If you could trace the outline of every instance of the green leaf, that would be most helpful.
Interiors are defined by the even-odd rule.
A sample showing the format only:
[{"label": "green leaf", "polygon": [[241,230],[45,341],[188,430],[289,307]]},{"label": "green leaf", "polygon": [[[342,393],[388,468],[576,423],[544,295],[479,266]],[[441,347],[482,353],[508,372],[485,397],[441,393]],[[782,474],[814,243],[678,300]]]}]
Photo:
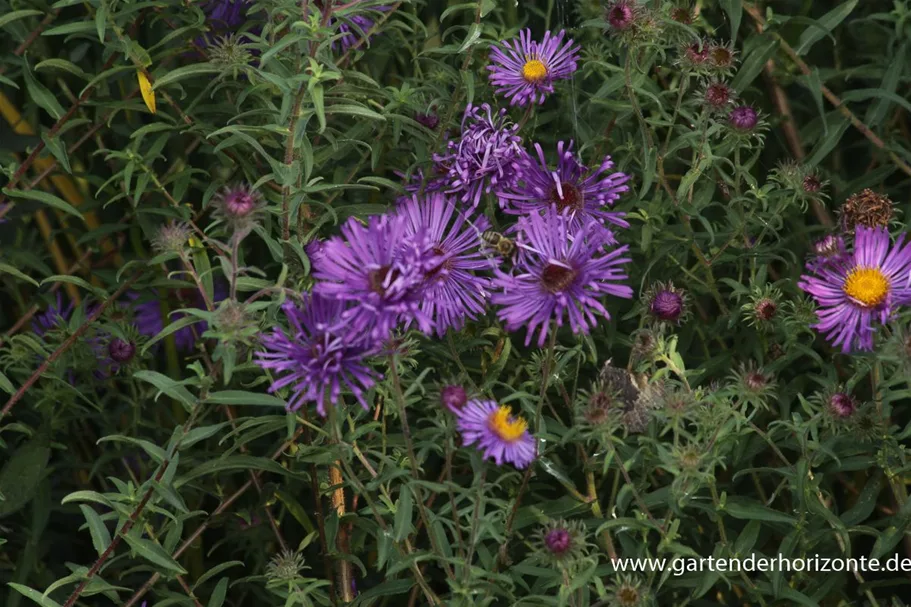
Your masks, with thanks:
[{"label": "green leaf", "polygon": [[365,107],[351,104],[338,104],[330,106],[326,109],[326,114],[349,114],[362,117],[380,121],[386,121],[385,117],[378,113]]},{"label": "green leaf", "polygon": [[107,294],[104,290],[92,285],[83,279],[76,276],[64,275],[53,275],[41,281],[41,285],[60,282],[63,283],[72,284],[92,294],[100,300],[103,300],[107,298]]},{"label": "green leaf", "polygon": [[98,513],[91,507],[81,503],[80,508],[87,521],[92,540],[93,545],[99,556],[106,550],[111,543],[112,539],[108,530]]},{"label": "green leaf", "polygon": [[94,23],[90,21],[85,21],[79,20],[51,28],[43,32],[41,36],[50,36],[65,35],[77,33],[91,33],[95,28]]},{"label": "green leaf", "polygon": [[65,71],[85,80],[89,80],[92,77],[86,73],[72,62],[57,58],[53,58],[49,59],[46,59],[35,65],[35,72],[44,69],[57,69]]},{"label": "green leaf", "polygon": [[72,174],[72,169],[70,165],[67,152],[65,146],[62,141],[58,136],[53,137],[49,137],[47,133],[42,133],[42,138],[48,150],[49,150],[65,173]]},{"label": "green leaf", "polygon": [[209,63],[197,63],[175,69],[162,76],[157,78],[153,84],[153,91],[172,83],[194,76],[220,72],[220,68]]},{"label": "green leaf", "polygon": [[756,520],[792,524],[796,524],[795,517],[777,511],[767,507],[755,500],[743,497],[735,496],[728,496],[726,506],[723,510],[735,518],[746,520]]},{"label": "green leaf", "polygon": [[0,371],[0,389],[1,389],[9,394],[13,394],[15,392],[15,388],[8,378]]},{"label": "green leaf", "polygon": [[1,28],[14,21],[32,16],[43,15],[42,11],[30,9],[26,9],[22,10],[12,11],[0,17],[0,28]]},{"label": "green leaf", "polygon": [[36,287],[40,287],[40,284],[32,278],[22,272],[14,267],[4,263],[0,263],[0,273],[7,273],[12,275],[21,280],[28,282]]},{"label": "green leaf", "polygon": [[721,5],[727,14],[730,21],[731,39],[732,46],[736,41],[739,28],[742,18],[742,11],[743,9],[741,0],[722,0]]},{"label": "green leaf", "polygon": [[3,193],[11,197],[20,198],[36,201],[69,214],[83,220],[81,213],[67,202],[56,196],[42,191],[30,190],[20,190],[4,188]]},{"label": "green leaf", "polygon": [[126,534],[123,537],[133,550],[143,558],[147,560],[151,563],[169,571],[182,575],[187,573],[162,547],[152,541]]},{"label": "green leaf", "polygon": [[270,459],[245,455],[236,455],[208,461],[198,466],[176,480],[174,484],[175,488],[179,488],[193,479],[220,472],[242,470],[242,471],[259,470],[290,476],[294,476],[293,472],[289,471]]},{"label": "green leaf", "polygon": [[321,84],[317,83],[310,87],[311,99],[312,100],[319,124],[319,133],[323,133],[327,125],[324,98],[324,91]]},{"label": "green leaf", "polygon": [[230,405],[251,405],[284,408],[286,403],[283,400],[268,394],[259,393],[237,390],[227,390],[208,394],[207,402]]},{"label": "green leaf", "polygon": [[57,120],[58,120],[66,113],[55,97],[46,87],[33,77],[31,70],[27,68],[23,71],[23,75],[26,81],[26,87],[30,98]]},{"label": "green leaf", "polygon": [[199,578],[192,587],[194,591],[211,578],[225,570],[235,566],[244,566],[243,561],[227,561],[229,562],[220,563],[213,567]]},{"label": "green leaf", "polygon": [[99,439],[96,443],[109,442],[122,442],[136,445],[143,449],[156,463],[161,464],[167,459],[167,454],[162,448],[146,440],[122,435],[111,435]]},{"label": "green leaf", "polygon": [[742,93],[760,73],[767,62],[778,49],[779,43],[776,39],[765,35],[759,35],[758,43],[753,46],[753,50],[746,56],[737,74],[731,82],[731,87],[737,92]]},{"label": "green leaf", "polygon": [[95,22],[95,28],[100,42],[104,44],[107,15],[107,8],[103,1],[96,11],[94,22]]},{"label": "green leaf", "polygon": [[877,472],[873,477],[869,479],[852,507],[841,515],[841,519],[846,526],[853,526],[859,524],[867,519],[873,512],[876,506],[877,500],[882,488],[882,472]]},{"label": "green leaf", "polygon": [[[906,41],[899,49],[888,65],[879,89],[885,93],[894,94],[900,81],[905,69],[907,61],[908,45]],[[890,105],[889,100],[884,98],[875,100],[866,114],[864,122],[871,127],[875,127],[882,123],[885,119]]]},{"label": "green leaf", "polygon": [[35,493],[47,467],[51,451],[46,437],[40,436],[32,439],[20,448],[13,454],[0,471],[0,493],[5,497],[0,502],[0,517],[6,516],[17,511],[30,501]]},{"label": "green leaf", "polygon": [[222,422],[217,424],[196,428],[187,433],[181,440],[180,445],[181,449],[189,447],[196,443],[209,438],[216,434],[221,429],[230,424],[230,422]]},{"label": "green leaf", "polygon": [[798,55],[803,55],[807,53],[814,44],[828,34],[836,27],[853,11],[859,0],[848,0],[830,11],[816,21],[819,27],[810,27],[805,29],[799,40],[798,46],[795,50]]},{"label": "green leaf", "polygon": [[225,599],[229,583],[229,578],[223,576],[219,581],[214,590],[206,607],[222,607]]},{"label": "green leaf", "polygon": [[394,522],[394,539],[400,542],[409,536],[413,529],[411,524],[413,513],[413,499],[411,490],[408,486],[403,484],[400,488],[399,500],[397,501]]},{"label": "green leaf", "polygon": [[16,583],[8,583],[9,586],[21,594],[43,607],[61,607],[60,604],[48,597],[43,596],[43,594],[26,586]]},{"label": "green leaf", "polygon": [[833,112],[826,116],[827,121],[834,118],[838,125],[834,127],[829,122],[828,129],[828,134],[818,142],[814,150],[810,153],[805,161],[806,167],[813,167],[817,165],[828,156],[838,143],[850,125],[850,120],[839,113]]},{"label": "green leaf", "polygon": [[473,46],[477,44],[481,34],[481,23],[473,23],[470,27],[468,35],[458,51],[461,54]]},{"label": "green leaf", "polygon": [[164,329],[144,345],[142,352],[144,354],[150,350],[153,345],[170,335],[186,327],[196,323],[201,322],[202,319],[189,315],[187,315],[179,319],[169,323]]},{"label": "green leaf", "polygon": [[197,399],[183,386],[179,384],[174,380],[160,373],[146,370],[142,370],[134,373],[133,377],[149,383],[156,387],[159,391],[184,404],[189,408],[195,406]]}]

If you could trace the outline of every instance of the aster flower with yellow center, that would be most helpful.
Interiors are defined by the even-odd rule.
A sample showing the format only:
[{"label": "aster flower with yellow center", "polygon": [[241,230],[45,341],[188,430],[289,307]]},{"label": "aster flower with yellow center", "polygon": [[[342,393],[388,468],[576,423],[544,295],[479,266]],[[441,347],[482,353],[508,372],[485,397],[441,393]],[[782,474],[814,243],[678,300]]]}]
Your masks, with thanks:
[{"label": "aster flower with yellow center", "polygon": [[802,276],[799,286],[814,298],[820,309],[817,314],[819,322],[813,326],[828,337],[835,346],[840,346],[845,353],[855,347],[862,350],[873,350],[874,320],[882,324],[888,323],[896,306],[911,304],[911,243],[906,244],[904,234],[891,247],[889,232],[882,227],[870,228],[858,225],[853,250],[841,264],[815,265],[807,268],[812,274]]},{"label": "aster flower with yellow center", "polygon": [[486,459],[491,459],[498,465],[508,462],[520,469],[526,468],[536,457],[536,447],[534,438],[528,432],[527,423],[523,418],[513,415],[509,406],[500,406],[493,400],[471,400],[464,407],[457,411],[457,425],[466,446],[475,445]]},{"label": "aster flower with yellow center", "polygon": [[502,47],[495,47],[491,50],[490,81],[497,88],[497,92],[506,96],[513,105],[523,106],[536,103],[542,104],[547,94],[553,93],[553,81],[568,78],[576,69],[579,49],[571,39],[564,44],[565,30],[556,35],[546,32],[541,43],[531,39],[531,30],[527,29],[520,32],[519,38],[504,42]]}]

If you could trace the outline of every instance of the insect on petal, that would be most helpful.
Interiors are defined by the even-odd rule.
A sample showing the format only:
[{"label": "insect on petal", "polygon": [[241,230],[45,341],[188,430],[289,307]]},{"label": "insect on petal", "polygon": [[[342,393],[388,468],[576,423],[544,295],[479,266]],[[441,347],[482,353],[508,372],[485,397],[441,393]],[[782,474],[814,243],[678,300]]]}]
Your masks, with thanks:
[{"label": "insect on petal", "polygon": [[137,75],[140,89],[144,102],[151,113],[156,114],[156,98],[150,81],[144,70],[138,70]]}]

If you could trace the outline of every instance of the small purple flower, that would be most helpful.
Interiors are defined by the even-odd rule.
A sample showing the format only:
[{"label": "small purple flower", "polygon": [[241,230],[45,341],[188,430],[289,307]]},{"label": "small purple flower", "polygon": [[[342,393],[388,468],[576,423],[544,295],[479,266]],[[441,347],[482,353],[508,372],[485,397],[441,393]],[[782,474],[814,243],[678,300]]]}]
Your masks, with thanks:
[{"label": "small purple flower", "polygon": [[684,308],[684,303],[683,296],[675,290],[665,288],[657,291],[654,295],[650,303],[649,308],[651,315],[660,320],[670,322],[676,322],[680,317]]},{"label": "small purple flower", "polygon": [[473,319],[484,314],[489,280],[474,273],[478,270],[487,268],[491,263],[480,251],[480,234],[490,226],[483,214],[470,221],[463,212],[456,211],[454,200],[440,193],[433,193],[421,198],[414,196],[400,204],[397,212],[407,219],[406,235],[413,238],[421,235],[429,241],[437,261],[426,277],[426,290],[421,309],[434,322],[436,334],[441,338],[449,328],[458,330],[463,326],[467,317]]},{"label": "small purple flower", "polygon": [[440,393],[440,397],[441,403],[453,413],[458,414],[468,401],[466,390],[462,386],[456,385],[448,385],[443,387]]},{"label": "small purple flower", "polygon": [[135,355],[136,347],[132,342],[126,341],[119,338],[113,338],[108,345],[107,349],[108,355],[113,362],[121,364],[128,363],[133,357]]},{"label": "small purple flower", "polygon": [[911,304],[911,244],[905,244],[905,234],[890,248],[890,233],[882,227],[870,228],[858,225],[853,250],[844,263],[818,265],[808,269],[812,274],[802,276],[798,286],[812,296],[821,309],[816,313],[820,321],[814,326],[844,352],[848,352],[854,347],[864,350],[873,350],[874,320],[884,325],[891,317],[895,306]]},{"label": "small purple flower", "polygon": [[555,555],[562,555],[568,551],[572,543],[572,539],[568,530],[564,528],[554,528],[546,533],[544,537],[544,542],[548,551]]},{"label": "small purple flower", "polygon": [[441,262],[433,251],[433,245],[421,234],[409,234],[407,218],[400,215],[372,216],[365,227],[353,216],[341,228],[342,237],[329,238],[323,245],[323,252],[313,263],[313,276],[319,281],[313,289],[317,294],[334,299],[352,302],[352,307],[343,311],[341,320],[347,327],[351,335],[360,336],[368,335],[372,339],[385,339],[399,322],[417,322],[419,329],[427,335],[433,331],[432,319],[424,311],[426,275],[434,270]]},{"label": "small purple flower", "polygon": [[56,300],[54,304],[49,305],[47,309],[43,312],[34,316],[31,323],[33,331],[37,336],[42,337],[49,331],[68,322],[75,309],[74,303],[70,302],[64,306],[61,293],[58,291],[56,295]]},{"label": "small purple flower", "polygon": [[363,362],[365,358],[376,353],[378,342],[364,339],[355,341],[349,338],[343,326],[345,311],[349,308],[345,302],[314,295],[304,295],[303,307],[298,307],[288,300],[283,306],[283,311],[291,326],[290,334],[278,328],[260,338],[264,350],[256,353],[256,362],[260,367],[274,371],[279,377],[268,390],[274,392],[290,386],[292,394],[287,404],[288,411],[296,411],[307,402],[315,402],[318,414],[326,416],[326,404],[337,405],[343,388],[349,390],[364,408],[368,406],[364,398],[365,392],[371,388],[379,376]]},{"label": "small purple flower", "polygon": [[436,130],[440,122],[439,116],[431,110],[426,113],[419,112],[415,114],[414,118],[419,123],[431,130]]},{"label": "small purple flower", "polygon": [[561,140],[557,146],[557,170],[551,170],[546,161],[541,145],[536,143],[537,159],[530,155],[526,156],[518,184],[500,193],[499,198],[506,213],[524,215],[553,208],[560,212],[568,211],[581,219],[591,218],[603,223],[608,222],[626,229],[630,225],[623,219],[624,213],[606,210],[625,192],[629,190],[627,183],[631,177],[621,172],[611,172],[614,165],[610,156],[606,156],[597,170],[591,172],[572,152],[573,140],[566,147]]},{"label": "small purple flower", "polygon": [[[330,23],[337,20],[341,22],[339,26],[339,31],[341,35],[335,43],[333,43],[333,47],[338,46],[343,53],[354,47],[366,37],[367,42],[373,37],[368,35],[375,25],[375,19],[369,16],[361,14],[355,14],[343,21],[334,16]],[[384,12],[390,10],[391,6],[372,6],[369,10]],[[325,1],[335,2],[335,0],[322,0]]]},{"label": "small purple flower", "polygon": [[606,20],[612,29],[618,31],[625,31],[634,25],[636,20],[637,15],[636,6],[632,0],[617,0],[608,6]]},{"label": "small purple flower", "polygon": [[463,408],[457,411],[457,425],[466,446],[474,445],[483,455],[485,459],[492,459],[499,466],[505,462],[512,463],[516,468],[525,469],[536,457],[536,446],[534,438],[528,433],[526,421],[520,417],[513,416],[509,406],[500,406],[493,400],[472,400]]},{"label": "small purple flower", "polygon": [[745,132],[752,131],[756,126],[758,122],[758,113],[753,107],[746,105],[742,105],[733,109],[730,114],[729,119],[731,126],[737,130]]},{"label": "small purple flower", "polygon": [[435,154],[434,159],[439,172],[446,171],[449,188],[446,193],[459,195],[461,201],[469,204],[473,208],[477,206],[483,193],[497,193],[514,186],[519,176],[525,153],[521,146],[523,141],[516,133],[518,126],[509,121],[504,108],[495,114],[487,103],[479,107],[470,105],[466,109],[462,122],[462,131],[459,138],[448,142],[448,152],[444,155]]},{"label": "small purple flower", "polygon": [[520,258],[512,275],[497,271],[492,285],[500,290],[492,295],[491,302],[502,306],[497,316],[505,322],[508,330],[527,327],[526,345],[530,343],[535,330],[539,328],[538,345],[543,346],[552,319],[561,327],[567,314],[573,332],[586,334],[597,322],[596,313],[610,319],[610,314],[601,301],[605,294],[631,299],[633,292],[629,286],[617,283],[628,278],[619,267],[631,260],[622,256],[629,250],[627,245],[606,252],[599,233],[601,226],[595,222],[580,223],[550,208],[544,215],[534,214],[518,219]]},{"label": "small purple flower", "polygon": [[830,397],[828,403],[828,408],[832,415],[839,419],[845,419],[853,415],[857,408],[857,403],[850,395],[840,392],[836,392]]},{"label": "small purple flower", "polygon": [[240,221],[252,216],[259,210],[263,202],[261,194],[251,189],[250,185],[241,183],[226,187],[222,190],[216,198],[216,208],[221,216],[230,221]]},{"label": "small purple flower", "polygon": [[487,69],[491,71],[489,80],[497,89],[496,93],[505,95],[512,105],[523,106],[536,103],[542,104],[547,94],[554,92],[553,81],[568,78],[576,71],[579,48],[570,38],[564,45],[563,40],[566,32],[562,31],[555,36],[548,30],[541,43],[531,40],[531,30],[527,29],[520,32],[519,38],[503,43],[503,48],[495,47],[490,52],[491,65]]},{"label": "small purple flower", "polygon": [[[166,323],[163,317],[161,304],[158,293],[153,292],[153,298],[136,304],[134,311],[134,323],[140,334],[152,338],[159,334],[166,325],[184,318],[186,314],[179,312],[171,312]],[[177,349],[182,352],[189,352],[193,349],[197,341],[197,336],[201,336],[208,328],[208,324],[204,321],[200,321],[179,329],[173,333]],[[195,289],[177,289],[177,300],[176,304],[178,308],[195,307],[201,309],[205,309],[205,303],[200,293]],[[227,291],[222,283],[216,282],[213,305],[227,298]],[[133,292],[126,295],[129,299],[135,301],[141,298],[141,294]],[[175,310],[173,304],[170,309]]]}]

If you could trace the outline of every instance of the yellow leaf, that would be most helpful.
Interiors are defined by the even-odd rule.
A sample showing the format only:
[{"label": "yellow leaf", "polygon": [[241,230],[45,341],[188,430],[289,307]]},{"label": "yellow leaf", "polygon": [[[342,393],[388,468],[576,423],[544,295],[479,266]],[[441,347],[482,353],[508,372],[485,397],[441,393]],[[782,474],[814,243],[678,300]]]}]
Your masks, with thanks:
[{"label": "yellow leaf", "polygon": [[139,70],[137,73],[141,94],[146,105],[151,113],[156,113],[156,102],[155,93],[153,92],[151,83],[145,71]]}]

